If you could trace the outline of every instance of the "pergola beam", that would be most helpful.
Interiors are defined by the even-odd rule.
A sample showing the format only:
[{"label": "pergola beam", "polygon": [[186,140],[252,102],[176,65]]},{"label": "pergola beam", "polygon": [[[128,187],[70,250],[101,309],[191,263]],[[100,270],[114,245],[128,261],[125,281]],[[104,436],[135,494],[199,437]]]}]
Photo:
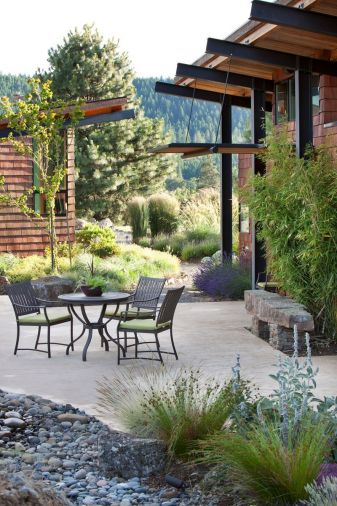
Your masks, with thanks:
[{"label": "pergola beam", "polygon": [[[191,87],[184,86],[161,82],[156,82],[155,87],[156,92],[184,98],[194,99],[198,100],[202,100],[221,104],[223,100],[223,94],[217,92],[209,91]],[[232,104],[239,107],[250,108],[250,98],[237,96],[232,96]]]},{"label": "pergola beam", "polygon": [[230,57],[230,56],[245,60],[261,63],[275,67],[279,67],[291,70],[307,70],[309,67],[313,73],[337,76],[337,63],[324,60],[297,56],[296,54],[286,53],[258,47],[218,39],[210,38],[207,40],[206,53]]},{"label": "pergola beam", "polygon": [[[210,81],[225,84],[248,88],[253,88],[255,87],[254,83],[256,78],[249,76],[240,74],[236,74],[229,72],[216,70],[195,65],[190,65],[178,63],[176,73],[177,76],[203,80],[204,81]],[[273,81],[263,79],[265,91],[273,92]],[[259,77],[258,79],[259,83],[261,80]]]},{"label": "pergola beam", "polygon": [[251,20],[272,24],[280,26],[284,26],[301,30],[308,32],[312,32],[328,36],[337,37],[337,18],[334,16],[281,5],[260,0],[253,0],[250,17]]}]

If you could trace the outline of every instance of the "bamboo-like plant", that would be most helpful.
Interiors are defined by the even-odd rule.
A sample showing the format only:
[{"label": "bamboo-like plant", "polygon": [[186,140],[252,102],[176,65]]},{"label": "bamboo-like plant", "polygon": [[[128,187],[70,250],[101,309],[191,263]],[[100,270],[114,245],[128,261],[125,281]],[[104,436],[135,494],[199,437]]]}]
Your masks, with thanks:
[{"label": "bamboo-like plant", "polygon": [[337,168],[331,152],[325,145],[314,149],[308,149],[305,158],[297,158],[293,145],[285,128],[274,128],[266,138],[267,152],[262,156],[268,167],[266,176],[254,176],[243,194],[245,200],[255,220],[259,225],[259,238],[265,241],[269,269],[282,287],[286,291],[294,298],[305,305],[315,318],[317,330],[334,339],[337,334],[337,212]]}]

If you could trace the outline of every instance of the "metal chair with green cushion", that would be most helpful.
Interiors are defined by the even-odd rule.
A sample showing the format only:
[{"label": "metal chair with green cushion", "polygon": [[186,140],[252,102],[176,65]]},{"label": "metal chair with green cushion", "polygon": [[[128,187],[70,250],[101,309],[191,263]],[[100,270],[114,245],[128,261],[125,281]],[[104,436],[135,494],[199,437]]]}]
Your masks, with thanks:
[{"label": "metal chair with green cushion", "polygon": [[[174,289],[169,289],[166,294],[161,307],[157,310],[158,314],[156,320],[137,318],[129,320],[125,320],[121,317],[117,327],[117,341],[120,346],[118,346],[118,365],[121,360],[144,358],[151,360],[157,360],[163,363],[162,354],[167,354],[174,355],[178,361],[178,357],[173,338],[173,333],[172,329],[175,310],[185,286]],[[173,352],[163,351],[160,346],[158,334],[164,331],[170,331],[170,336]],[[135,353],[134,357],[121,356],[120,351],[122,347],[120,342],[124,338],[124,351],[127,352],[128,348],[135,347]],[[140,341],[137,333],[147,333],[154,334],[156,340],[152,341]],[[157,353],[159,358],[138,357],[139,353]],[[139,350],[139,345],[155,344],[156,349]],[[134,344],[128,345],[127,343],[129,339],[134,340]],[[122,332],[125,337],[120,337]],[[127,336],[131,332],[133,336]]]},{"label": "metal chair with green cushion", "polygon": [[[13,307],[15,313],[17,326],[17,335],[14,353],[16,355],[18,350],[24,350],[37,351],[47,353],[49,358],[51,357],[51,351],[50,346],[53,344],[64,346],[68,346],[68,343],[50,342],[50,329],[52,326],[67,322],[71,323],[71,345],[73,350],[73,320],[69,311],[63,313],[47,312],[47,307],[52,307],[59,306],[59,303],[54,303],[51,301],[44,301],[36,297],[32,284],[28,282],[17,283],[5,286],[5,288]],[[20,330],[20,326],[38,326],[38,332],[34,348],[19,348]],[[47,327],[47,342],[39,342],[41,330],[42,327]],[[38,349],[39,344],[47,344],[47,350]]]},{"label": "metal chair with green cushion", "polygon": [[106,311],[105,316],[111,319],[119,320],[121,317],[125,320],[137,318],[151,319],[155,318],[157,305],[166,280],[163,278],[154,278],[141,276],[139,279],[138,284],[134,293],[130,295],[130,297],[126,303],[126,307],[120,311],[118,305],[114,311]]}]

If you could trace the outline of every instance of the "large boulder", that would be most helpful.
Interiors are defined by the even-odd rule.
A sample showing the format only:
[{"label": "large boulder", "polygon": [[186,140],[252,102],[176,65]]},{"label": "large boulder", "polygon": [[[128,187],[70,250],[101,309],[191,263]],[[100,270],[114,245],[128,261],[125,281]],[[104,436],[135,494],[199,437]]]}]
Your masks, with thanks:
[{"label": "large boulder", "polygon": [[124,479],[128,479],[135,476],[142,477],[149,477],[150,475],[159,474],[164,471],[167,464],[167,455],[164,444],[158,440],[138,438],[132,436],[124,433],[115,432],[111,432],[111,438],[105,438],[100,444],[100,466],[104,474],[112,477],[117,475]]},{"label": "large boulder", "polygon": [[64,294],[68,293],[72,293],[75,289],[75,282],[71,280],[56,276],[46,276],[32,281],[32,284],[37,297],[40,299],[51,301],[58,301],[58,296]]},{"label": "large boulder", "polygon": [[62,495],[49,488],[45,483],[32,481],[22,473],[15,473],[7,474],[4,470],[0,474],[0,506],[17,506],[21,505],[30,506],[71,506],[71,503]]}]

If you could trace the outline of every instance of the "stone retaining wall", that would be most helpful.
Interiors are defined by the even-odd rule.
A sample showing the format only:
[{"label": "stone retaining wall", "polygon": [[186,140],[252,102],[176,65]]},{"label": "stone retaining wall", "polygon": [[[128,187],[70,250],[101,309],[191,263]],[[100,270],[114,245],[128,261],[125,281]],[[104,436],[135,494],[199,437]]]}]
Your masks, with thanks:
[{"label": "stone retaining wall", "polygon": [[245,290],[245,305],[246,309],[252,316],[252,333],[269,342],[270,345],[277,349],[286,353],[291,353],[293,346],[293,329],[296,324],[299,334],[299,349],[304,348],[304,339],[305,333],[314,331],[314,321],[312,315],[306,311],[305,307],[289,298],[263,290]]}]

